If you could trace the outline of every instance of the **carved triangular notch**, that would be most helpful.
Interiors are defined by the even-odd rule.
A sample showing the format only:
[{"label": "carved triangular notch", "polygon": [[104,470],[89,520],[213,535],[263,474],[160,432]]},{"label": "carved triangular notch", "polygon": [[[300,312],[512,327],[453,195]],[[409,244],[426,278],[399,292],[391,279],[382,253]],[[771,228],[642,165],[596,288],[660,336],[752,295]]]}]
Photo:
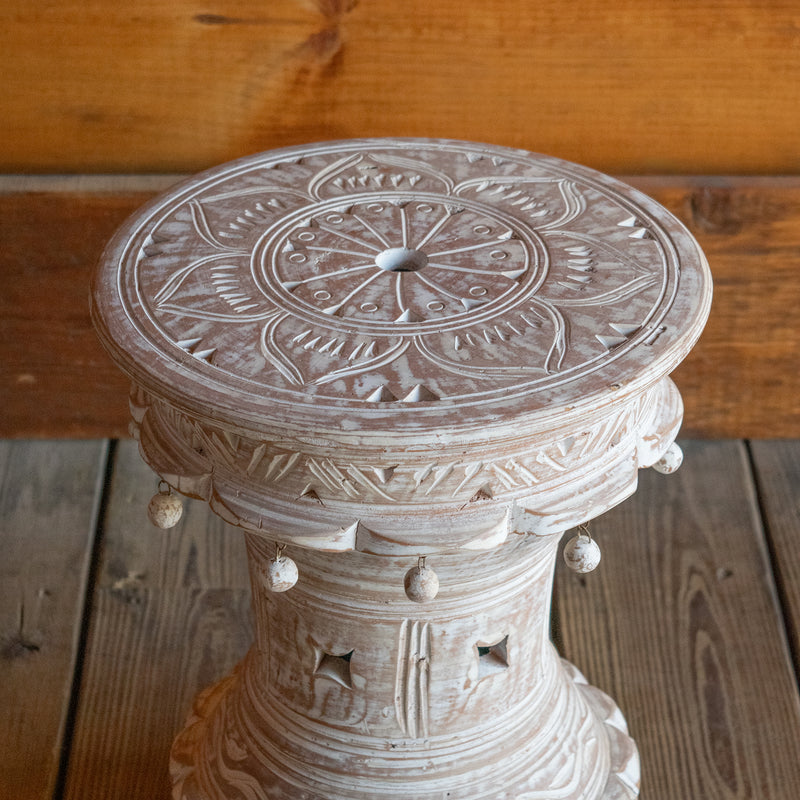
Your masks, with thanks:
[{"label": "carved triangular notch", "polygon": [[486,303],[486,300],[481,300],[470,298],[465,298],[461,297],[460,301],[464,308],[469,311],[470,310]]},{"label": "carved triangular notch", "polygon": [[618,346],[626,342],[627,342],[627,337],[602,335],[596,334],[595,338],[609,351]]},{"label": "carved triangular notch", "polygon": [[320,505],[324,505],[322,501],[318,495],[312,484],[307,484],[300,496],[299,499],[304,500],[315,502]]},{"label": "carved triangular notch", "polygon": [[493,499],[493,493],[490,486],[486,484],[479,489],[469,500],[470,503],[475,502],[489,500]]},{"label": "carved triangular notch", "polygon": [[525,274],[528,269],[525,268],[513,270],[504,271],[500,274],[512,280],[517,280]]},{"label": "carved triangular notch", "polygon": [[418,322],[423,321],[421,317],[409,309],[405,309],[401,314],[394,322]]},{"label": "carved triangular notch", "polygon": [[216,351],[216,348],[200,349],[199,346],[202,342],[202,338],[194,338],[177,341],[177,345],[196,358],[205,361],[210,364],[212,363],[212,358]]},{"label": "carved triangular notch", "polygon": [[609,323],[610,327],[623,336],[629,337],[639,330],[640,326],[638,323]]},{"label": "carved triangular notch", "polygon": [[389,482],[393,476],[396,469],[396,466],[382,468],[380,467],[372,467],[373,471],[380,483],[385,484]]},{"label": "carved triangular notch", "polygon": [[575,437],[567,437],[567,438],[557,443],[558,449],[562,456],[566,456],[574,446],[575,441]]},{"label": "carved triangular notch", "polygon": [[396,396],[384,385],[377,388],[366,398],[367,402],[393,402],[397,400]]},{"label": "carved triangular notch", "polygon": [[402,402],[407,403],[431,401],[435,401],[440,399],[439,396],[421,384],[417,384],[406,396],[402,398]]}]

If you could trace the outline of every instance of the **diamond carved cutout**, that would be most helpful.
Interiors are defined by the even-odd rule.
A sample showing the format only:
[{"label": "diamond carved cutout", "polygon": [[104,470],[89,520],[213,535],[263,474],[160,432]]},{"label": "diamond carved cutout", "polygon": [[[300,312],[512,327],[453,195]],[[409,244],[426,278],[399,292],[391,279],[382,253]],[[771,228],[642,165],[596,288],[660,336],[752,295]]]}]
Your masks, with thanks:
[{"label": "diamond carved cutout", "polygon": [[351,675],[350,662],[354,652],[354,649],[345,654],[339,655],[330,654],[317,648],[317,665],[314,674],[315,676],[327,678],[348,689],[353,689]]},{"label": "diamond carved cutout", "polygon": [[491,645],[476,644],[478,656],[478,678],[480,679],[503,671],[508,669],[508,634],[505,637],[496,643]]}]

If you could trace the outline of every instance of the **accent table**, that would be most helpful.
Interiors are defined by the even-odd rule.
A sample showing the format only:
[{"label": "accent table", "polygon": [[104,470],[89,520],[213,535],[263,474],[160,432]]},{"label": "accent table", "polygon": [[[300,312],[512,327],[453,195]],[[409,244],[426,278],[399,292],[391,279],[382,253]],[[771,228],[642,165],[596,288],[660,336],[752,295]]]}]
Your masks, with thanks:
[{"label": "accent table", "polygon": [[217,800],[446,800],[615,800],[638,796],[639,757],[618,707],[558,656],[549,639],[552,575],[560,535],[608,510],[635,491],[638,468],[656,465],[669,472],[680,460],[673,443],[683,415],[680,395],[668,376],[697,341],[710,309],[711,283],[705,258],[687,230],[661,206],[627,185],[586,168],[517,150],[457,141],[378,139],[321,143],[266,152],[196,175],[144,207],[121,228],[104,253],[93,286],[93,319],[104,344],[132,381],[132,429],[145,460],[172,490],[207,501],[222,518],[245,531],[252,581],[256,642],[235,672],[201,694],[172,751],[174,798]]}]

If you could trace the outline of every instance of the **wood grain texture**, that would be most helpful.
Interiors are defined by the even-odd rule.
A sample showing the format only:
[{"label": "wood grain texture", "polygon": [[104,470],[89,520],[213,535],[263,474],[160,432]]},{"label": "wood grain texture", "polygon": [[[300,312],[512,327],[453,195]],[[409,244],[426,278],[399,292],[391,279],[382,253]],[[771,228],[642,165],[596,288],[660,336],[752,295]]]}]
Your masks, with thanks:
[{"label": "wood grain texture", "polygon": [[774,570],[786,620],[787,631],[795,661],[795,668],[800,676],[800,441],[754,442],[750,444],[763,516],[767,534],[770,539]]},{"label": "wood grain texture", "polygon": [[800,702],[772,585],[751,476],[742,442],[688,443],[684,466],[672,477],[643,472],[639,490],[633,498],[591,525],[604,554],[598,571],[582,579],[558,569],[558,632],[564,655],[585,671],[588,680],[616,697],[640,749],[643,767],[642,800],[685,798],[791,800],[800,794],[800,763],[797,758],[797,743],[800,739]]},{"label": "wood grain texture", "polygon": [[[91,273],[106,240],[127,215],[159,189],[166,188],[177,176],[122,178],[5,179],[0,186],[0,281],[0,400],[5,412],[0,419],[0,436],[126,436],[128,383],[101,349],[89,322],[87,296]],[[667,206],[686,223],[707,253],[716,285],[710,321],[697,347],[674,374],[686,404],[685,436],[769,438],[800,436],[800,376],[795,355],[800,349],[800,278],[795,264],[800,247],[800,178],[766,178],[641,177],[627,179]]]},{"label": "wood grain texture", "polygon": [[103,555],[93,599],[92,614],[65,798],[80,800],[90,797],[132,800],[152,800],[169,797],[168,757],[173,737],[182,728],[196,692],[223,676],[242,657],[252,638],[249,619],[249,588],[242,535],[226,526],[202,503],[188,503],[180,526],[165,533],[148,523],[145,509],[157,483],[153,475],[141,462],[134,442],[125,442],[118,449],[106,516]]},{"label": "wood grain texture", "polygon": [[711,314],[699,344],[673,375],[686,402],[684,437],[772,438],[800,436],[800,371],[797,367],[797,355],[800,350],[800,279],[796,265],[800,247],[800,178],[646,178],[642,177],[630,181],[670,209],[689,227],[708,257],[714,279],[714,297]]},{"label": "wood grain texture", "polygon": [[50,800],[55,787],[70,698],[98,508],[101,494],[107,445],[102,441],[62,443],[0,442],[0,796],[22,800]]},{"label": "wood grain texture", "polygon": [[258,150],[307,141],[370,135],[447,136],[524,147],[616,172],[794,172],[798,166],[796,135],[800,114],[796,88],[800,79],[796,4],[787,1],[715,0],[676,4],[626,0],[611,4],[490,0],[388,3],[371,0],[226,0],[209,5],[191,0],[134,0],[119,7],[100,0],[38,3],[10,0],[0,10],[0,60],[4,77],[0,92],[5,121],[0,138],[0,169],[11,171],[91,171],[194,170]]},{"label": "wood grain texture", "polygon": [[0,407],[4,408],[0,423],[0,436],[91,436],[93,430],[113,430],[115,435],[125,435],[128,382],[113,366],[98,342],[89,319],[88,290],[92,270],[108,238],[127,215],[153,195],[152,180],[142,177],[131,190],[114,191],[120,185],[112,179],[86,189],[74,184],[68,193],[43,190],[31,194],[15,192],[16,184],[10,186],[11,193],[0,195],[0,272],[3,288],[0,292],[0,339],[3,343],[0,361]]}]

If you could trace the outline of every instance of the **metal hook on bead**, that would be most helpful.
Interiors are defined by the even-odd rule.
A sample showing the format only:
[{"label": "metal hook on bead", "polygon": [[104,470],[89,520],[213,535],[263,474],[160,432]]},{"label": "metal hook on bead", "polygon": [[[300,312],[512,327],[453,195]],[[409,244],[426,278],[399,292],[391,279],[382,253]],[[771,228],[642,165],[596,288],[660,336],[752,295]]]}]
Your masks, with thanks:
[{"label": "metal hook on bead", "polygon": [[263,583],[269,591],[277,593],[288,591],[297,583],[299,572],[295,561],[287,556],[283,555],[286,544],[275,542],[275,556],[268,560],[263,577]]},{"label": "metal hook on bead", "polygon": [[588,522],[579,524],[578,528],[580,536],[585,537],[589,542],[593,541],[589,528]]},{"label": "metal hook on bead", "polygon": [[438,593],[439,587],[439,579],[435,571],[426,565],[426,556],[419,554],[417,565],[408,570],[404,578],[404,588],[407,597],[414,602],[423,603],[434,599]]},{"label": "metal hook on bead", "polygon": [[147,511],[148,517],[153,525],[162,529],[168,529],[174,527],[182,517],[183,505],[180,497],[172,493],[172,487],[166,480],[160,479],[157,486],[157,492],[150,500]]}]

